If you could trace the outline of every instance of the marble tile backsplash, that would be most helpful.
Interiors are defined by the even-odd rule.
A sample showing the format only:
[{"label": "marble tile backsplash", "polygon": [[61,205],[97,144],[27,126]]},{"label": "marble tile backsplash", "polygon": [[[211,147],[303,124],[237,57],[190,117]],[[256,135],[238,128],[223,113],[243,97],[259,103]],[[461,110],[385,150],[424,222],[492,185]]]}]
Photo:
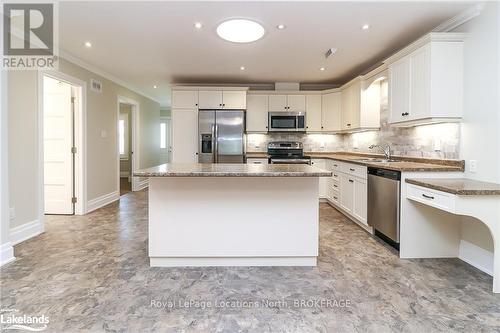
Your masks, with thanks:
[{"label": "marble tile backsplash", "polygon": [[341,135],[327,134],[314,134],[284,133],[273,133],[269,134],[247,134],[247,151],[259,152],[263,152],[267,150],[267,143],[273,141],[299,141],[303,143],[304,147],[304,151],[310,152],[313,151],[317,152],[320,151],[336,151],[343,150],[344,145],[343,136]]}]

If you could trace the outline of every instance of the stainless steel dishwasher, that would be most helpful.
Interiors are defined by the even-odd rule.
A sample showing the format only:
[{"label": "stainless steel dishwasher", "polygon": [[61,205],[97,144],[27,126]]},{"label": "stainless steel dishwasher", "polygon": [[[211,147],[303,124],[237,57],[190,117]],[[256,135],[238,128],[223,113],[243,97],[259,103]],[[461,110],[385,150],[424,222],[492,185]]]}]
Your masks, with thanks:
[{"label": "stainless steel dishwasher", "polygon": [[399,244],[400,240],[399,236],[400,222],[400,191],[401,173],[397,171],[368,167],[368,224],[373,227],[377,236],[381,238],[392,246],[399,250]]}]

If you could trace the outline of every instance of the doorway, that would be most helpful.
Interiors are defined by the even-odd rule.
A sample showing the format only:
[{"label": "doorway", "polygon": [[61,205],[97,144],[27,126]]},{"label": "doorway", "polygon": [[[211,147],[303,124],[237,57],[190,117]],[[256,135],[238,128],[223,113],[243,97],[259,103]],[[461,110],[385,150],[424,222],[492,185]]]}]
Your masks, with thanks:
[{"label": "doorway", "polygon": [[40,217],[45,214],[70,215],[77,214],[82,216],[85,212],[85,195],[83,181],[84,149],[83,145],[84,137],[83,127],[84,119],[84,83],[59,72],[52,72],[48,73],[40,73],[39,82],[40,110],[39,114],[40,132],[40,144],[39,148],[41,165],[40,170],[40,196],[42,205],[40,207]]},{"label": "doorway", "polygon": [[131,172],[132,168],[132,162],[131,141],[132,137],[131,128],[131,112],[132,106],[129,104],[120,103],[119,106],[118,129],[118,143],[120,158],[120,196],[124,195],[132,190],[132,176]]},{"label": "doorway", "polygon": [[166,116],[161,116],[160,119],[160,164],[169,163],[171,160],[171,121],[170,117]]},{"label": "doorway", "polygon": [[117,121],[117,181],[117,190],[121,197],[131,191],[137,191],[139,186],[137,177],[133,177],[133,172],[138,168],[139,152],[137,148],[138,123],[139,103],[134,100],[122,96],[118,96]]}]

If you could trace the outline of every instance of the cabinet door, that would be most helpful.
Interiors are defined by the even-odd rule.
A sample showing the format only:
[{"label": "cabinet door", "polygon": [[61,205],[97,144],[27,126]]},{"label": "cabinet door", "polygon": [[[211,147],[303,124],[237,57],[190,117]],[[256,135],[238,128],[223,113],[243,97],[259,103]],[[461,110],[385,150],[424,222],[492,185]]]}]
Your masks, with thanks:
[{"label": "cabinet door", "polygon": [[350,129],[355,129],[360,127],[361,104],[361,81],[357,81],[350,86],[351,109],[350,110],[349,121],[346,126]]},{"label": "cabinet door", "polygon": [[306,115],[307,131],[321,131],[322,111],[322,95],[306,95]]},{"label": "cabinet door", "polygon": [[410,111],[409,107],[410,103],[410,59],[408,56],[401,59],[389,66],[389,123],[399,122],[407,119]]},{"label": "cabinet door", "polygon": [[341,180],[340,205],[346,212],[352,213],[353,208],[354,190],[354,177],[351,177],[345,174],[341,174],[340,176]]},{"label": "cabinet door", "polygon": [[[326,198],[327,186],[327,182],[328,178],[324,177],[319,177],[319,198]],[[318,168],[325,170],[326,168],[326,161],[322,159],[313,159],[311,162],[312,165]]]},{"label": "cabinet door", "polygon": [[223,105],[223,92],[221,91],[199,91],[199,109],[221,109]]},{"label": "cabinet door", "polygon": [[322,125],[321,127],[322,131],[337,131],[341,130],[341,93],[339,92],[332,93],[326,94],[322,96],[322,111],[321,113]]},{"label": "cabinet door", "polygon": [[198,91],[176,90],[175,89],[172,93],[172,108],[184,108],[191,109],[198,108]]},{"label": "cabinet door", "polygon": [[353,205],[353,209],[352,213],[354,217],[367,226],[367,181],[364,179],[354,178],[354,184]]},{"label": "cabinet door", "polygon": [[287,108],[287,96],[285,95],[269,95],[269,111],[275,112],[282,111],[288,111]]},{"label": "cabinet door", "polygon": [[306,96],[304,95],[288,95],[287,98],[287,103],[288,111],[301,112],[305,112],[306,110]]},{"label": "cabinet door", "polygon": [[430,80],[430,45],[426,45],[417,50],[410,55],[410,93],[409,116],[405,117],[410,120],[424,118],[430,116],[430,91],[431,87]]},{"label": "cabinet door", "polygon": [[222,101],[224,110],[225,109],[246,109],[247,107],[247,95],[246,91],[223,91],[223,101]]},{"label": "cabinet door", "polygon": [[172,163],[197,163],[198,161],[197,155],[198,149],[198,109],[172,109],[171,123],[172,127]]},{"label": "cabinet door", "polygon": [[346,124],[350,124],[350,120],[351,114],[350,116],[352,106],[351,89],[347,88],[341,91],[341,129],[346,130],[350,128]]},{"label": "cabinet door", "polygon": [[246,127],[246,132],[267,132],[268,122],[268,95],[257,95],[249,94],[247,98]]}]

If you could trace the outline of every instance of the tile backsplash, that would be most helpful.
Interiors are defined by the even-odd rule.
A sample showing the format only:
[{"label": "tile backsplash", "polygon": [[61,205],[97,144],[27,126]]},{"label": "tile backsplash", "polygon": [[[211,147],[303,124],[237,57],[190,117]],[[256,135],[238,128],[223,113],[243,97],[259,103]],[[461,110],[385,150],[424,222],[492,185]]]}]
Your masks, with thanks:
[{"label": "tile backsplash", "polygon": [[379,150],[372,151],[368,147],[373,144],[390,144],[394,155],[399,155],[416,157],[458,159],[460,144],[460,123],[447,123],[427,125],[405,128],[390,126],[388,122],[389,113],[387,99],[387,82],[384,82],[382,87],[381,124],[381,130],[361,132],[349,134],[290,134],[286,133],[252,134],[247,134],[247,151],[266,151],[268,142],[285,140],[290,141],[303,141],[305,151],[329,151],[380,152]]}]

